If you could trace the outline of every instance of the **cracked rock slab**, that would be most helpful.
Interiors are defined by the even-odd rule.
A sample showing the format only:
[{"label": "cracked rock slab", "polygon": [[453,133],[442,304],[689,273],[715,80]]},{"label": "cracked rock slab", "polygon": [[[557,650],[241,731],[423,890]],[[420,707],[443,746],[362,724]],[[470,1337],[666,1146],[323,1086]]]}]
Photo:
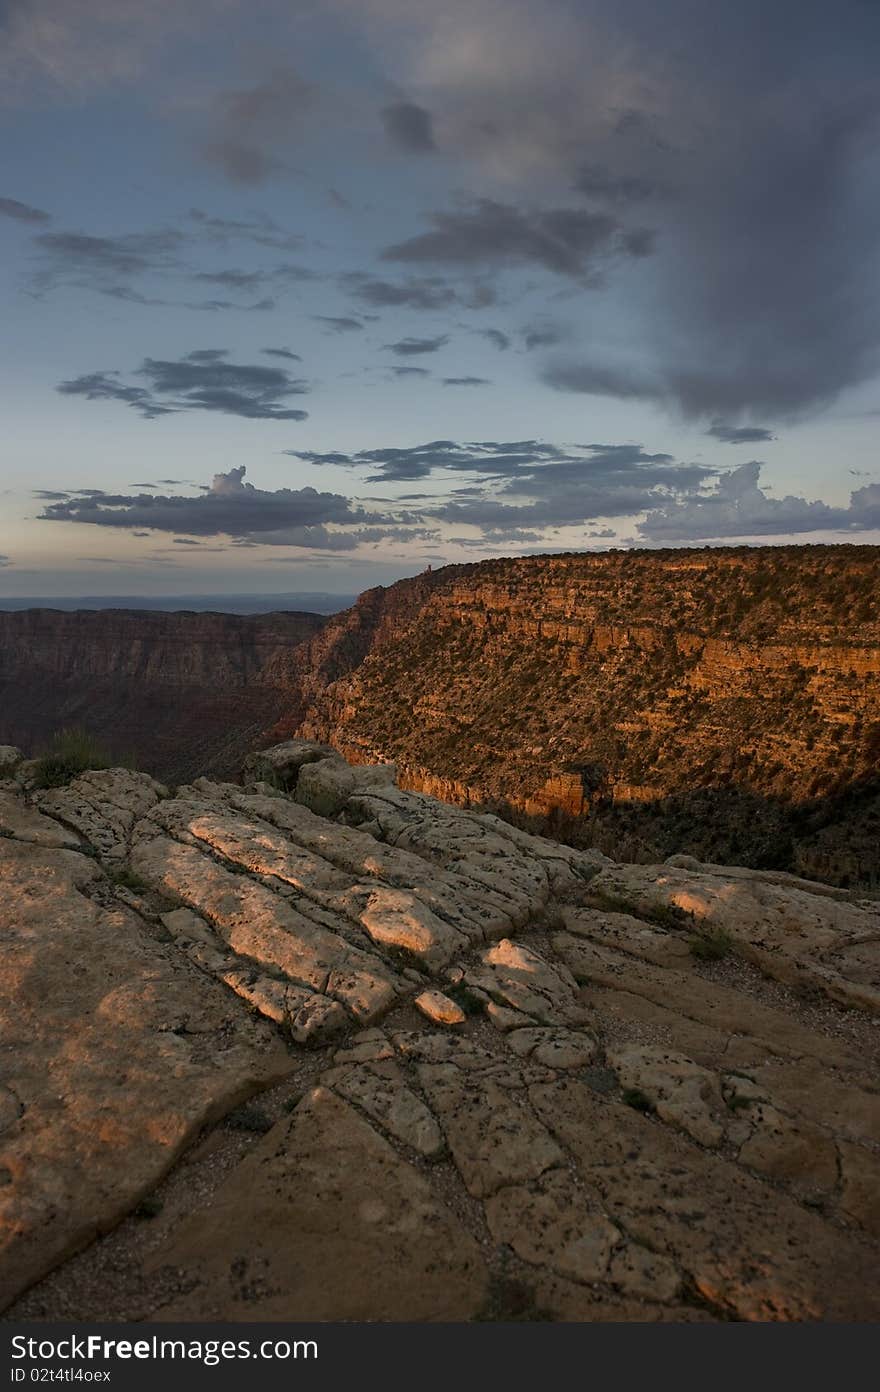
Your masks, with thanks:
[{"label": "cracked rock slab", "polygon": [[487,1197],[506,1184],[535,1179],[551,1166],[563,1164],[564,1157],[558,1145],[521,1096],[500,1086],[496,1080],[465,1073],[453,1064],[421,1064],[417,1070],[421,1085],[444,1131],[451,1151],[468,1191],[476,1197]]},{"label": "cracked rock slab", "polygon": [[228,994],[199,975],[174,947],[159,946],[128,909],[104,910],[81,891],[98,873],[93,862],[73,853],[0,840],[0,925],[4,946],[0,977],[0,1060],[9,1095],[16,1100],[0,1139],[2,1256],[0,1263],[0,1307],[79,1247],[114,1226],[159,1179],[201,1127],[262,1086],[286,1076],[293,1063],[274,1033],[242,1009],[231,1011]]},{"label": "cracked rock slab", "polygon": [[478,1243],[435,1195],[420,1172],[405,1160],[348,1103],[323,1087],[306,1096],[292,1116],[279,1123],[234,1171],[206,1207],[193,1213],[179,1230],[171,1247],[158,1254],[152,1265],[170,1264],[194,1289],[157,1312],[156,1319],[273,1320],[449,1321],[470,1319],[483,1307],[488,1276]]},{"label": "cracked rock slab", "polygon": [[82,847],[82,838],[75,832],[33,808],[9,791],[0,787],[0,835],[47,848],[64,848],[77,849]]},{"label": "cracked rock slab", "polygon": [[434,1117],[421,1099],[407,1086],[397,1064],[390,1060],[371,1062],[348,1068],[342,1068],[325,1075],[325,1081],[347,1100],[356,1104],[371,1118],[398,1140],[428,1159],[437,1158],[445,1149],[442,1133]]},{"label": "cracked rock slab", "polygon": [[137,874],[158,890],[179,900],[209,920],[221,939],[233,952],[288,978],[292,983],[340,1000],[356,1019],[368,1023],[386,1011],[396,998],[393,972],[378,958],[351,945],[343,937],[314,923],[260,883],[231,872],[192,847],[161,836],[137,840],[132,853],[132,865]]}]

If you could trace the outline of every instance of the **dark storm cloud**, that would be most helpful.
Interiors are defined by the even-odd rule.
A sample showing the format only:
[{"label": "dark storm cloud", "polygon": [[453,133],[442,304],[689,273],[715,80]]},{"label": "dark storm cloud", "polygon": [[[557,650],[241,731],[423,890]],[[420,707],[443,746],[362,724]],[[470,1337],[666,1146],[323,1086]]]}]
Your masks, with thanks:
[{"label": "dark storm cloud", "polygon": [[350,317],[340,316],[310,315],[311,320],[322,323],[331,331],[341,333],[360,331],[364,329],[364,324],[360,321]]},{"label": "dark storm cloud", "polygon": [[490,199],[480,199],[464,210],[431,214],[433,229],[386,248],[381,254],[384,260],[498,268],[513,264],[534,264],[561,275],[582,278],[599,269],[617,253],[633,254],[623,243],[621,223],[609,213],[573,208],[522,209]]},{"label": "dark storm cloud", "polygon": [[0,216],[29,224],[44,224],[51,221],[51,215],[45,211],[11,198],[0,197]]},{"label": "dark storm cloud", "polygon": [[414,103],[406,102],[398,102],[384,108],[381,113],[383,124],[388,138],[400,148],[410,152],[423,154],[432,152],[436,149],[431,114],[424,108]]},{"label": "dark storm cloud", "polygon": [[776,438],[769,428],[751,426],[737,427],[716,420],[706,433],[724,443],[735,444],[760,443],[772,441]]},{"label": "dark storm cloud", "polygon": [[118,372],[95,372],[61,383],[56,390],[66,395],[81,395],[90,400],[117,400],[134,408],[147,418],[175,412],[197,410],[214,411],[252,419],[304,420],[308,413],[283,405],[287,397],[305,394],[309,388],[301,381],[293,378],[281,368],[228,362],[226,349],[197,350],[178,360],[146,359],[135,375],[147,379],[149,388],[121,381]]},{"label": "dark storm cloud", "polygon": [[829,530],[853,533],[880,528],[880,484],[870,484],[851,492],[848,508],[832,507],[819,500],[809,501],[802,497],[789,495],[779,499],[769,497],[759,484],[761,463],[752,461],[717,477],[714,491],[671,500],[648,514],[638,529],[641,535],[653,541],[682,541],[744,537],[783,536]]},{"label": "dark storm cloud", "polygon": [[[666,8],[666,22],[677,38],[671,52],[647,6],[637,8],[630,40],[641,47],[644,72],[654,67],[649,45],[660,40],[666,95],[666,148],[647,143],[636,176],[668,178],[673,191],[664,205],[653,210],[661,230],[658,275],[628,367],[618,366],[612,394],[671,403],[691,415],[734,416],[742,411],[794,419],[871,376],[880,364],[880,171],[873,155],[880,132],[880,95],[874,63],[880,47],[880,7],[847,0],[833,11],[819,0],[781,0],[771,11],[754,0],[702,14],[680,0]],[[560,386],[593,391],[607,359],[595,351],[573,359],[561,372]]]},{"label": "dark storm cloud", "polygon": [[[364,540],[377,540],[388,534],[394,535],[409,516],[389,516],[367,512],[343,496],[309,488],[266,491],[244,482],[245,466],[215,475],[211,487],[196,496],[108,495],[51,503],[40,516],[44,519],[127,529],[137,528],[170,533],[189,545],[188,537],[229,536],[251,544],[300,546],[331,550],[350,549]],[[355,529],[346,533],[331,532],[327,526]]]},{"label": "dark storm cloud", "polygon": [[284,166],[283,158],[288,142],[302,132],[304,125],[316,103],[317,89],[290,67],[277,69],[253,86],[219,94],[210,113],[210,120],[214,130],[205,142],[203,152],[206,159],[217,167],[234,183],[253,185],[262,183]]},{"label": "dark storm cloud", "polygon": [[448,377],[442,379],[442,385],[446,387],[471,387],[491,385],[491,380],[475,376],[463,376],[461,377]]},{"label": "dark storm cloud", "polygon": [[792,419],[824,406],[845,390],[870,380],[880,366],[880,88],[876,74],[880,37],[880,5],[862,0],[775,0],[741,0],[735,5],[699,5],[693,0],[578,0],[578,4],[452,0],[441,6],[395,7],[374,2],[395,32],[405,8],[408,51],[431,72],[431,109],[443,124],[443,152],[502,179],[517,196],[434,212],[427,227],[387,248],[384,259],[437,266],[537,265],[587,281],[613,257],[627,277],[624,313],[590,325],[589,344],[558,365],[547,380],[563,388],[655,402],[704,419]]},{"label": "dark storm cloud", "polygon": [[409,337],[383,345],[384,349],[392,352],[398,356],[415,356],[437,352],[449,342],[449,335],[441,335],[434,338],[423,338]]}]

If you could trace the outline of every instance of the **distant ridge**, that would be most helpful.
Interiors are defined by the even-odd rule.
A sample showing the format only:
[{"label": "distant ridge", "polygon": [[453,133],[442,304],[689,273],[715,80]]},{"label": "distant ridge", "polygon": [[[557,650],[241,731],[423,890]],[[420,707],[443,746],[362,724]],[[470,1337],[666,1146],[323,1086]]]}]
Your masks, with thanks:
[{"label": "distant ridge", "polygon": [[237,614],[250,614],[292,611],[325,614],[335,613],[350,607],[355,601],[356,595],[339,595],[322,592],[295,592],[289,593],[251,595],[243,594],[179,595],[174,596],[142,595],[102,596],[0,597],[0,612],[42,609],[69,611],[118,609],[160,612],[207,612]]}]

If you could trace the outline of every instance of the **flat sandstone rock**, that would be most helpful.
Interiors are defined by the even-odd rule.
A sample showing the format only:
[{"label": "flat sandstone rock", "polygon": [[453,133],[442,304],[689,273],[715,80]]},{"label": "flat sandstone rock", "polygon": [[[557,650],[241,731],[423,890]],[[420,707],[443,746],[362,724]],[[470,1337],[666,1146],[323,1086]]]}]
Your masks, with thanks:
[{"label": "flat sandstone rock", "polygon": [[198,974],[178,951],[152,941],[135,915],[122,907],[106,910],[82,892],[98,876],[92,861],[74,853],[0,839],[0,934],[4,946],[0,966],[0,1215],[0,1307],[74,1251],[114,1225],[159,1180],[200,1127],[291,1068],[291,1060],[277,1036],[236,1004],[231,994]]},{"label": "flat sandstone rock", "polygon": [[154,1264],[167,1263],[195,1285],[191,1292],[156,1312],[155,1319],[452,1321],[472,1318],[484,1304],[488,1277],[479,1244],[436,1196],[417,1169],[401,1157],[344,1101],[321,1087],[307,1096],[291,1117],[280,1122],[236,1170],[207,1207],[193,1214]]}]

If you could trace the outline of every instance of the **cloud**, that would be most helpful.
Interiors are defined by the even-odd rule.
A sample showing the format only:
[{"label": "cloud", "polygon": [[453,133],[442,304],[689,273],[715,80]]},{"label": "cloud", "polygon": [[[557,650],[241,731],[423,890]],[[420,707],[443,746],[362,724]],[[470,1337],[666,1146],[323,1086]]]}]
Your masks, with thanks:
[{"label": "cloud", "polygon": [[360,331],[364,329],[364,324],[360,321],[350,317],[340,316],[310,315],[311,320],[325,324],[329,330],[338,333]]},{"label": "cloud", "polygon": [[490,380],[476,376],[463,376],[461,377],[448,377],[442,379],[442,385],[448,387],[471,387],[491,385]]},{"label": "cloud", "polygon": [[[215,475],[209,488],[195,496],[163,495],[104,495],[48,504],[41,517],[45,520],[130,529],[134,528],[171,533],[183,545],[192,544],[189,538],[228,536],[248,544],[281,545],[329,550],[350,549],[366,540],[374,541],[396,533],[409,516],[391,516],[367,512],[344,496],[311,488],[265,491],[245,482],[246,466]],[[341,533],[327,528],[349,528]]]},{"label": "cloud", "polygon": [[477,331],[500,351],[506,351],[510,346],[510,337],[502,331],[495,328],[490,328]]},{"label": "cloud", "polygon": [[37,290],[50,288],[59,283],[87,283],[101,285],[120,277],[131,277],[146,273],[167,272],[179,268],[181,251],[186,239],[184,234],[176,229],[171,228],[106,237],[71,231],[39,233],[33,241],[44,262],[44,268],[33,277]]},{"label": "cloud", "polygon": [[270,219],[261,216],[239,219],[216,218],[193,208],[182,225],[106,236],[75,230],[39,233],[32,238],[37,264],[25,282],[32,293],[41,296],[65,286],[88,290],[126,303],[205,310],[264,310],[274,308],[274,300],[266,296],[251,304],[219,299],[193,299],[191,292],[210,286],[253,295],[266,291],[281,292],[316,277],[307,267],[285,260],[276,265],[254,268],[204,266],[204,256],[233,243],[255,244],[263,249],[289,252],[303,248],[304,239],[283,229]]},{"label": "cloud", "polygon": [[436,149],[431,114],[424,108],[414,103],[406,102],[399,102],[383,108],[381,115],[388,138],[401,149],[415,153],[431,153]]},{"label": "cloud", "polygon": [[89,400],[114,400],[138,409],[145,418],[151,419],[172,412],[173,408],[164,406],[154,401],[147,389],[126,384],[119,380],[120,375],[117,371],[89,373],[60,383],[56,389],[61,394],[82,396]]},{"label": "cloud", "polygon": [[662,186],[649,178],[637,177],[618,172],[609,167],[594,163],[582,165],[575,178],[573,188],[591,199],[616,204],[626,204],[644,201],[662,194]]},{"label": "cloud", "polygon": [[4,554],[0,554],[0,567],[6,567],[12,564],[11,560],[9,556]]},{"label": "cloud", "polygon": [[285,348],[273,348],[264,348],[260,350],[263,354],[270,356],[288,360],[301,362],[302,359],[300,355]]},{"label": "cloud", "polygon": [[413,356],[437,352],[449,342],[449,335],[441,335],[434,338],[423,338],[409,337],[383,345],[384,349],[392,352],[398,356]]},{"label": "cloud", "polygon": [[[433,213],[429,229],[386,249],[386,259],[443,265],[537,264],[578,279],[603,269],[610,257],[630,257],[625,302],[605,343],[602,323],[590,325],[590,344],[554,374],[562,387],[654,402],[697,418],[794,420],[825,406],[844,391],[870,380],[880,366],[880,170],[875,155],[880,127],[880,92],[875,71],[880,39],[880,5],[842,0],[832,16],[826,0],[776,0],[771,13],[761,0],[704,8],[690,1],[592,0],[537,6],[537,0],[449,0],[438,6],[407,6],[387,0],[349,0],[348,13],[364,12],[365,33],[417,99],[428,98],[443,135],[443,154],[471,165],[470,187],[505,190],[503,203],[487,199],[463,211]],[[562,204],[566,187],[583,200],[581,225]],[[566,219],[548,228],[556,209]],[[647,227],[629,225],[635,211]]]},{"label": "cloud", "polygon": [[776,438],[770,429],[756,426],[735,427],[716,419],[706,433],[724,443],[735,444],[757,443],[770,442]]},{"label": "cloud", "polygon": [[642,536],[653,541],[684,541],[741,537],[788,536],[793,534],[841,530],[855,532],[880,528],[880,484],[870,484],[852,492],[848,508],[832,507],[823,502],[790,495],[778,499],[769,497],[759,484],[762,464],[752,460],[718,477],[713,492],[686,497],[669,502],[647,516],[638,529]]},{"label": "cloud", "polygon": [[390,371],[398,378],[429,377],[431,374],[428,369],[412,366],[391,365]]},{"label": "cloud", "polygon": [[264,79],[249,87],[220,93],[215,100],[209,117],[216,130],[204,143],[203,153],[208,162],[219,168],[231,182],[246,185],[261,185],[273,174],[284,167],[281,155],[291,139],[301,135],[306,121],[316,105],[317,89],[290,67],[279,67]]},{"label": "cloud", "polygon": [[264,213],[247,218],[233,219],[211,215],[196,207],[189,210],[189,219],[196,224],[198,235],[204,240],[223,245],[236,241],[251,242],[262,247],[286,251],[300,250],[305,244],[305,238],[300,234],[288,232]]},{"label": "cloud", "polygon": [[[535,440],[463,442],[439,439],[417,446],[364,449],[353,454],[290,450],[290,455],[315,465],[329,464],[367,470],[367,482],[396,482],[421,480],[439,473],[474,474],[491,483],[500,496],[485,503],[489,509],[510,508],[509,496],[533,498],[536,516],[542,499],[557,520],[566,521],[565,507],[571,507],[572,495],[580,495],[599,516],[618,514],[622,498],[634,513],[658,504],[676,492],[693,490],[717,472],[704,465],[678,463],[667,453],[646,453],[640,445],[583,444],[565,447]],[[452,517],[463,522],[465,511],[477,521],[479,511],[468,504],[452,505]],[[576,511],[566,514],[569,521],[577,520]],[[605,513],[599,502],[607,503],[611,510]]]},{"label": "cloud", "polygon": [[57,390],[64,395],[80,395],[89,400],[116,400],[137,410],[147,419],[175,412],[198,410],[213,411],[253,419],[302,420],[307,418],[307,412],[283,405],[286,398],[307,393],[308,387],[281,368],[227,362],[227,350],[196,350],[178,360],[146,359],[135,375],[147,379],[149,387],[124,382],[117,371],[89,373],[59,384]]},{"label": "cloud", "polygon": [[548,323],[526,327],[521,331],[525,348],[528,351],[556,345],[570,337],[570,332],[559,325]]},{"label": "cloud", "polygon": [[653,396],[662,397],[664,393],[660,379],[651,376],[645,368],[636,364],[622,366],[596,358],[569,359],[560,357],[548,362],[542,369],[541,378],[546,384],[558,390],[583,393],[590,395],[611,396],[626,400]]},{"label": "cloud", "polygon": [[518,264],[538,265],[551,272],[580,279],[589,277],[616,257],[635,254],[623,241],[623,229],[615,217],[607,213],[571,208],[522,209],[484,197],[460,211],[431,213],[432,230],[385,248],[381,257],[386,260],[500,268]]},{"label": "cloud", "polygon": [[139,0],[37,0],[2,0],[0,7],[0,98],[9,104],[19,99],[31,106],[36,98],[70,101],[96,88],[116,85],[139,78],[152,60],[191,32],[205,34],[228,9],[228,0],[202,0],[184,7],[175,0],[152,0],[148,6]]},{"label": "cloud", "polygon": [[363,273],[353,272],[341,277],[342,284],[354,297],[371,306],[380,308],[393,307],[405,307],[429,311],[445,308],[459,301],[459,293],[440,277],[410,278],[404,282],[392,282]]},{"label": "cloud", "polygon": [[195,273],[191,277],[194,283],[202,283],[218,285],[232,290],[256,293],[263,287],[287,286],[316,278],[313,272],[302,266],[288,264],[261,270],[245,270],[238,268],[227,268],[208,272],[204,271]]},{"label": "cloud", "polygon": [[51,221],[51,214],[27,204],[11,198],[0,197],[0,216],[29,224],[44,224]]}]

